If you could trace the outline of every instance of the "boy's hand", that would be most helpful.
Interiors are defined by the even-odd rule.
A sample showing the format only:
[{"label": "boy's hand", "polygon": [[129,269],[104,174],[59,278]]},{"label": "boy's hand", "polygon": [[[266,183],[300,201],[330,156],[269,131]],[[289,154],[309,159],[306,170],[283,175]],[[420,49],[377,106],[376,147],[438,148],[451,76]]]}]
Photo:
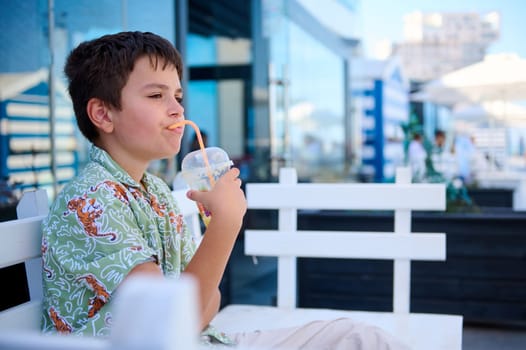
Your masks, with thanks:
[{"label": "boy's hand", "polygon": [[243,217],[246,212],[247,206],[245,197],[241,188],[241,179],[239,179],[239,169],[233,168],[218,179],[211,191],[202,191],[190,190],[187,195],[192,200],[202,203],[211,213],[213,221],[220,221],[222,225],[235,226],[233,228],[238,230],[241,226]]},{"label": "boy's hand", "polygon": [[199,283],[202,327],[206,326],[213,318],[219,309],[220,303],[218,287],[224,272],[234,245],[241,228],[247,205],[244,194],[240,187],[239,170],[233,167],[219,179],[210,191],[201,191],[191,190],[187,193],[187,197],[204,205],[211,213],[211,219],[201,242],[191,261],[186,267],[185,272],[193,274]]}]

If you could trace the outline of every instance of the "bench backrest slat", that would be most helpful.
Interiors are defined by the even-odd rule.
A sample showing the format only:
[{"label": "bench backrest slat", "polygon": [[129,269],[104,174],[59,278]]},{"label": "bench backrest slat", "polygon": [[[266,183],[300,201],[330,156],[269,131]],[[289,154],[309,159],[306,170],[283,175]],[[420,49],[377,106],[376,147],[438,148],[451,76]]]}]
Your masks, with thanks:
[{"label": "bench backrest slat", "polygon": [[413,184],[392,186],[394,184],[339,184],[335,183],[323,184],[310,184],[300,183],[295,185],[272,184],[249,184],[251,189],[247,193],[247,202],[250,208],[257,209],[291,208],[302,209],[322,209],[371,210],[393,210],[397,209],[424,210],[445,210],[445,192],[442,187],[435,184]]},{"label": "bench backrest slat", "polygon": [[44,216],[38,216],[29,218],[0,222],[0,268],[10,266],[34,258],[40,257],[41,253],[41,226]]},{"label": "bench backrest slat", "polygon": [[[387,233],[369,232],[301,231],[292,232],[257,230],[247,230],[246,232],[250,237],[245,246],[245,254],[258,256],[288,256],[324,258],[384,259],[388,260],[401,259],[424,260],[445,260],[446,255],[445,244],[445,235],[438,233],[423,233],[415,235],[395,235]],[[296,242],[302,242],[301,246]]]}]

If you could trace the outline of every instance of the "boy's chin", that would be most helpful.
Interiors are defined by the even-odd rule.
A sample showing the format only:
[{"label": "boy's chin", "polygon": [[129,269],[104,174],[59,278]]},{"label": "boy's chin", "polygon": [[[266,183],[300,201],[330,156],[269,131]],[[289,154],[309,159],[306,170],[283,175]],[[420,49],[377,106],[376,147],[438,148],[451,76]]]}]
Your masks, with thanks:
[{"label": "boy's chin", "polygon": [[179,152],[180,150],[179,148],[175,151],[167,152],[163,154],[158,156],[157,159],[163,159],[172,158],[176,156]]}]

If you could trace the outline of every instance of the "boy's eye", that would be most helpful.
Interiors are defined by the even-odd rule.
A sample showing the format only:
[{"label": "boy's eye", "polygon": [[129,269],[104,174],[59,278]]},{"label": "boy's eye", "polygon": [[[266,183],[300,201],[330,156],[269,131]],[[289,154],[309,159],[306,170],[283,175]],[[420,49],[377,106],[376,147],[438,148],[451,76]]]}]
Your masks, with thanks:
[{"label": "boy's eye", "polygon": [[158,93],[154,93],[156,94],[152,94],[148,97],[153,98],[161,98],[162,96],[162,94]]},{"label": "boy's eye", "polygon": [[178,103],[182,103],[183,101],[183,97],[179,96],[175,96],[175,98]]}]

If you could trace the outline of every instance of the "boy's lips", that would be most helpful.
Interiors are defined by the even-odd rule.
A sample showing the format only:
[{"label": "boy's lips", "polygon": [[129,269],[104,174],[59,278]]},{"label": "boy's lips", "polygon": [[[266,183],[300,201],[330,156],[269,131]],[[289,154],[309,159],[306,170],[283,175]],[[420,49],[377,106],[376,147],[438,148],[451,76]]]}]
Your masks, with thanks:
[{"label": "boy's lips", "polygon": [[168,127],[168,130],[177,134],[183,134],[184,130],[184,126],[178,126],[176,127]]},{"label": "boy's lips", "polygon": [[173,131],[177,133],[182,134],[184,131],[185,123],[183,122],[179,122],[172,124],[167,127],[168,130]]},{"label": "boy's lips", "polygon": [[186,124],[184,121],[180,121],[168,126],[169,131],[170,130],[179,129],[184,129],[184,127]]}]

